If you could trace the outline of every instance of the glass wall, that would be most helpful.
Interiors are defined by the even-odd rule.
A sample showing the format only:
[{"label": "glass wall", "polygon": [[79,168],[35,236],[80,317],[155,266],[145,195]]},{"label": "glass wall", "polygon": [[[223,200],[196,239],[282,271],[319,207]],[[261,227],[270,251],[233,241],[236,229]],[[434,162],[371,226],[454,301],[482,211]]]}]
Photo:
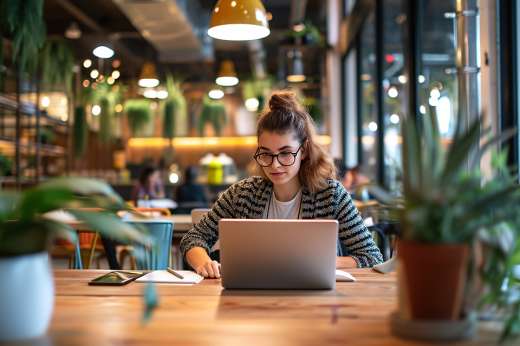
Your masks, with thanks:
[{"label": "glass wall", "polygon": [[359,104],[361,133],[361,145],[362,149],[360,158],[361,170],[364,174],[372,180],[375,180],[377,175],[377,133],[378,129],[377,118],[377,111],[375,94],[376,86],[376,61],[375,46],[376,42],[375,37],[375,16],[373,12],[366,20],[360,33],[359,42],[359,57],[358,66],[359,70],[358,81]]},{"label": "glass wall", "polygon": [[[413,56],[417,57],[418,75],[416,80],[408,80],[405,62],[405,48],[410,45],[406,41],[408,26],[405,13],[410,3],[406,0],[386,0],[375,3],[382,6],[381,16],[384,28],[377,34],[375,19],[377,8],[367,14],[357,35],[357,82],[357,111],[359,119],[358,132],[354,131],[346,125],[344,134],[348,143],[353,141],[355,132],[359,134],[358,142],[360,146],[358,161],[363,173],[372,180],[394,191],[399,190],[401,179],[401,143],[400,124],[408,109],[408,97],[406,93],[408,83],[415,83],[417,91],[418,114],[412,115],[418,117],[437,117],[440,133],[444,141],[448,144],[454,133],[459,100],[458,89],[459,76],[456,65],[457,43],[457,20],[455,14],[456,0],[437,1],[433,0],[419,0],[415,2],[417,18],[416,31],[418,35],[416,46]],[[468,35],[473,41],[478,35],[478,27],[466,27]],[[383,155],[378,155],[378,131],[382,131],[383,145]],[[478,95],[473,94],[468,103],[478,105],[480,101]],[[384,67],[380,81],[376,72],[379,62]],[[378,110],[377,104],[378,96],[383,100],[382,109]],[[351,110],[348,104],[345,109],[351,117]],[[345,55],[345,67],[350,57]],[[348,87],[348,80],[343,84]]]}]

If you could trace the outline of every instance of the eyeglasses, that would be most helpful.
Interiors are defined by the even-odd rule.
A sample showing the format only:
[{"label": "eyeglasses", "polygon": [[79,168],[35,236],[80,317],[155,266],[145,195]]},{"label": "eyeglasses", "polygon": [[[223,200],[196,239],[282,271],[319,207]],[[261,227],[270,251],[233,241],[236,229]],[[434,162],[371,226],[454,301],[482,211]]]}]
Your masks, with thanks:
[{"label": "eyeglasses", "polygon": [[267,167],[271,166],[275,157],[281,166],[290,166],[294,164],[299,151],[303,145],[302,143],[298,148],[296,152],[284,151],[277,154],[263,153],[258,153],[259,148],[254,156],[255,161],[262,167]]}]

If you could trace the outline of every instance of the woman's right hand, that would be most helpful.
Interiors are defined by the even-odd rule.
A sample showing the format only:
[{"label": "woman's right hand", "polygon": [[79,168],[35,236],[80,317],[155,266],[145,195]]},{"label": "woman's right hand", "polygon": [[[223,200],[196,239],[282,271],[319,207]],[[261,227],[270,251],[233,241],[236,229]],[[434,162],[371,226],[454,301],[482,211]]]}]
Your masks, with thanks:
[{"label": "woman's right hand", "polygon": [[220,264],[219,262],[210,260],[211,261],[207,261],[200,265],[196,268],[195,269],[197,273],[198,274],[206,278],[220,278],[221,274],[220,273]]},{"label": "woman's right hand", "polygon": [[197,273],[198,274],[206,278],[220,278],[221,274],[220,269],[220,263],[216,261],[211,260],[205,249],[201,247],[192,247],[186,254],[186,260]]}]

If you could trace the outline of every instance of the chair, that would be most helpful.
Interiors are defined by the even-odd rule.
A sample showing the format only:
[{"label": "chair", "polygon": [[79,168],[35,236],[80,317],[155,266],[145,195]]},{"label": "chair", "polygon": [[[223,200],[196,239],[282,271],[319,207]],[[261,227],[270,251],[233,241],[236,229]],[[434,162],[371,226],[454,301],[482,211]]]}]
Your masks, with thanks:
[{"label": "chair", "polygon": [[134,210],[142,214],[153,217],[167,216],[171,216],[171,213],[169,209],[165,208],[154,208],[140,207],[136,207],[138,208],[134,208]]},{"label": "chair", "polygon": [[191,212],[192,222],[194,225],[199,223],[201,220],[211,209],[203,208],[195,208],[197,209],[192,209]]},{"label": "chair", "polygon": [[135,226],[147,229],[150,235],[154,240],[154,244],[150,250],[139,244],[134,244],[132,248],[125,248],[120,255],[120,264],[123,265],[125,256],[135,254],[135,265],[137,270],[153,270],[166,269],[170,263],[171,253],[170,249],[172,241],[174,226],[172,221],[166,220],[142,220],[137,221],[131,221],[130,223]]}]

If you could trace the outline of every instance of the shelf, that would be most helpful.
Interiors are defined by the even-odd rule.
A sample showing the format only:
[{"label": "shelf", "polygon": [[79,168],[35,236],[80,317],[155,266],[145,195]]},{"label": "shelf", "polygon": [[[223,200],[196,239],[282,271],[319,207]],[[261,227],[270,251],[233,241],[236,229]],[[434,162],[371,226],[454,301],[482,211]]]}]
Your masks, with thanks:
[{"label": "shelf", "polygon": [[[257,136],[237,136],[235,137],[177,137],[172,139],[172,146],[175,148],[199,148],[230,147],[255,147],[257,144]],[[129,148],[167,147],[169,143],[167,138],[155,137],[150,137],[148,138],[133,138],[129,139],[128,144]],[[324,145],[330,145],[331,141],[331,136],[320,135],[318,138],[318,143]]]},{"label": "shelf", "polygon": [[[61,157],[65,155],[66,151],[64,147],[53,145],[41,144],[40,151],[41,156],[54,157]],[[15,156],[15,144],[13,140],[4,138],[0,140],[0,153],[7,156]],[[29,145],[25,143],[20,143],[21,154],[26,155],[34,155],[36,151],[35,145]]]}]

